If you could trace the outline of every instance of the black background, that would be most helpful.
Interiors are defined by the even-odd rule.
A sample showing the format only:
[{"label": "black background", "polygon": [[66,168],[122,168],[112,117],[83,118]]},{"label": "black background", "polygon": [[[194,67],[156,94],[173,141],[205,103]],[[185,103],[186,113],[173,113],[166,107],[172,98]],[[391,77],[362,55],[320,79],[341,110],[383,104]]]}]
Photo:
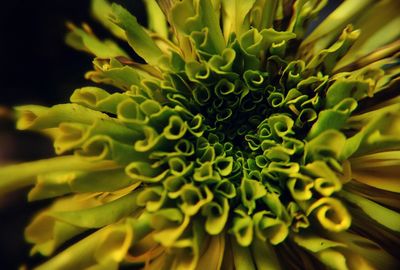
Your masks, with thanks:
[{"label": "black background", "polygon": [[[70,21],[78,25],[84,22],[88,23],[100,38],[111,37],[98,23],[91,18],[89,8],[90,0],[9,0],[1,1],[0,10],[0,166],[9,163],[32,160],[48,157],[53,155],[51,144],[48,140],[39,135],[33,133],[15,131],[13,121],[8,113],[14,105],[35,104],[50,106],[55,104],[68,102],[70,95],[74,89],[92,84],[84,79],[84,73],[91,69],[92,57],[84,53],[75,51],[63,43],[66,31],[66,22]],[[39,257],[29,258],[30,245],[25,244],[23,233],[24,228],[29,222],[36,211],[45,206],[48,202],[36,202],[32,204],[26,204],[26,190],[9,194],[0,198],[0,269],[17,269],[24,261],[29,268],[41,261]],[[125,6],[143,23],[145,19],[144,7],[140,0],[113,1]]]}]

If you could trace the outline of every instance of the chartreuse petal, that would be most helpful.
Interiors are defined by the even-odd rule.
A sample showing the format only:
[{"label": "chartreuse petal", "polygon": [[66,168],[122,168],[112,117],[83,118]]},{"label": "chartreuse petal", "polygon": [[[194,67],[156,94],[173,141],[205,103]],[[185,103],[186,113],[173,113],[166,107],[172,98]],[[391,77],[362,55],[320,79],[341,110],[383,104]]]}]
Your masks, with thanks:
[{"label": "chartreuse petal", "polygon": [[312,198],[313,194],[312,190],[311,190],[314,186],[314,182],[312,178],[304,175],[299,174],[297,175],[293,175],[287,182],[287,186],[292,195],[294,199],[299,200],[308,200]]},{"label": "chartreuse petal", "polygon": [[208,64],[209,62],[210,67],[214,72],[224,74],[229,74],[229,73],[232,69],[236,55],[236,51],[231,48],[225,48],[222,53],[221,55],[214,55],[210,58]]},{"label": "chartreuse petal", "polygon": [[101,41],[92,33],[90,28],[87,27],[83,29],[78,28],[71,24],[70,26],[71,30],[66,37],[66,43],[75,49],[89,52],[97,57],[102,58],[110,58],[119,56],[123,56],[128,57],[128,55],[120,48],[119,48],[117,44],[110,40]]},{"label": "chartreuse petal", "polygon": [[85,228],[99,228],[116,222],[132,213],[138,209],[137,198],[140,191],[134,191],[129,194],[115,200],[102,205],[97,206],[92,208],[82,209],[78,211],[54,211],[49,213],[50,216],[54,217],[59,220],[66,222],[73,225]]},{"label": "chartreuse petal", "polygon": [[148,21],[149,29],[155,32],[161,36],[161,37],[168,38],[168,29],[166,20],[165,16],[155,0],[145,0],[144,3],[145,3],[148,19]]},{"label": "chartreuse petal", "polygon": [[[379,48],[381,48],[393,41],[398,40],[400,33],[399,29],[396,26],[400,23],[397,10],[400,8],[398,1],[386,1],[369,9],[365,15],[368,16],[368,20],[361,20],[357,22],[355,26],[361,30],[361,34],[360,37],[344,58],[337,62],[337,68],[339,69],[369,54]],[[384,11],[387,16],[379,16]]]},{"label": "chartreuse petal", "polygon": [[251,179],[243,178],[241,184],[240,189],[239,189],[241,194],[243,205],[248,209],[248,213],[250,214],[255,210],[256,206],[256,200],[266,195],[267,192],[261,182]]},{"label": "chartreuse petal", "polygon": [[334,192],[341,191],[342,185],[340,181],[334,172],[329,168],[325,162],[321,161],[316,161],[306,165],[303,169],[315,178],[313,186],[315,190],[324,196],[331,196]]},{"label": "chartreuse petal", "polygon": [[337,62],[337,60],[344,56],[354,42],[356,41],[360,34],[360,30],[353,30],[352,25],[348,25],[343,31],[341,35],[337,41],[328,48],[322,50],[315,55],[307,65],[306,70],[322,70],[326,73],[331,73],[335,66]]},{"label": "chartreuse petal", "polygon": [[164,170],[163,172],[161,168],[155,168],[150,164],[146,162],[135,161],[126,166],[125,171],[128,176],[137,181],[141,181],[151,183],[155,183],[159,182],[164,179],[167,175],[168,174],[168,170]]},{"label": "chartreuse petal", "polygon": [[397,212],[380,205],[380,204],[374,202],[361,196],[343,190],[339,192],[339,195],[351,203],[355,205],[360,208],[367,215],[372,219],[386,227],[394,231],[399,232],[400,230],[400,214]]},{"label": "chartreuse petal", "polygon": [[293,237],[293,240],[299,245],[303,247],[312,252],[316,253],[334,247],[345,247],[346,245],[342,243],[333,241],[328,239],[326,239],[317,235],[316,235],[308,233],[304,234],[298,234]]},{"label": "chartreuse petal", "polygon": [[174,248],[179,248],[175,257],[175,259],[171,268],[174,269],[184,270],[187,269],[195,269],[198,264],[201,253],[201,248],[204,244],[204,239],[206,236],[203,229],[202,230],[202,225],[198,222],[194,222],[194,223],[191,229],[191,236],[178,241],[174,244]]},{"label": "chartreuse petal", "polygon": [[112,18],[114,22],[124,30],[129,44],[135,51],[138,55],[145,59],[147,63],[157,66],[160,63],[161,59],[164,55],[160,49],[142,27],[138,24],[137,19],[121,6],[116,4],[112,4]]},{"label": "chartreuse petal", "polygon": [[255,270],[256,268],[249,248],[247,247],[242,246],[241,244],[237,242],[237,237],[236,239],[233,235],[230,242],[232,250],[232,255],[235,269],[240,270]]},{"label": "chartreuse petal", "polygon": [[96,120],[91,126],[75,123],[62,123],[59,125],[58,132],[55,136],[54,145],[55,150],[57,154],[61,154],[67,151],[79,148],[86,142],[95,136],[100,134],[104,135],[108,135],[110,139],[114,139],[122,143],[130,144],[133,140],[141,138],[142,134],[138,132],[123,126],[113,121],[101,120]]},{"label": "chartreuse petal", "polygon": [[317,16],[320,11],[325,7],[328,2],[327,0],[316,0],[312,1],[296,1],[293,6],[294,10],[294,15],[292,16],[291,21],[288,27],[288,30],[294,32],[298,38],[302,38],[306,34],[306,30],[307,30],[305,26],[307,22]]},{"label": "chartreuse petal", "polygon": [[392,192],[400,193],[400,183],[396,174],[400,169],[400,151],[386,151],[365,155],[350,159],[352,172],[352,177],[357,181],[373,187]]},{"label": "chartreuse petal", "polygon": [[67,194],[72,192],[68,182],[74,177],[74,172],[52,172],[43,174],[37,176],[36,184],[30,191],[28,195],[29,202],[30,201],[38,200],[42,199],[51,198]]},{"label": "chartreuse petal", "polygon": [[129,248],[132,237],[132,231],[129,225],[125,223],[120,223],[107,226],[93,233],[60,253],[37,268],[42,270],[51,269],[80,269],[92,267],[100,267],[103,265],[108,269],[117,269],[118,263],[123,259]]},{"label": "chartreuse petal", "polygon": [[96,248],[100,238],[107,229],[109,227],[106,227],[94,233],[80,241],[76,243],[67,249],[58,254],[54,257],[38,267],[36,268],[41,270],[54,269],[60,269],[83,268],[88,267],[96,263],[93,257],[93,252]]},{"label": "chartreuse petal", "polygon": [[326,107],[331,108],[338,104],[343,100],[350,97],[356,99],[354,100],[359,100],[366,97],[369,89],[369,86],[367,82],[354,79],[337,79],[328,89],[326,95]]},{"label": "chartreuse petal", "polygon": [[231,229],[231,233],[235,236],[235,240],[236,245],[239,245],[243,247],[248,247],[251,243],[253,239],[254,231],[253,223],[254,223],[251,217],[250,216],[246,214],[246,212],[241,209],[236,209],[235,212],[234,210],[235,214],[233,221],[233,225]]},{"label": "chartreuse petal", "polygon": [[340,132],[334,129],[330,129],[324,130],[325,128],[329,128],[329,122],[335,124],[335,122],[331,122],[327,121],[326,123],[322,124],[319,127],[321,131],[315,131],[320,134],[314,138],[309,141],[306,145],[307,160],[311,161],[323,159],[325,157],[331,157],[338,158],[343,150],[346,142],[346,137]]},{"label": "chartreuse petal", "polygon": [[109,84],[127,91],[132,89],[132,87],[136,86],[141,87],[141,82],[142,76],[151,76],[144,72],[139,72],[139,69],[126,65],[121,64],[119,61],[114,58],[109,60],[96,59],[94,60],[95,69],[94,71],[90,71],[85,74],[85,78],[89,79],[97,83]]},{"label": "chartreuse petal", "polygon": [[210,191],[208,187],[204,187],[204,189],[195,186],[191,184],[185,184],[179,191],[179,195],[182,202],[179,205],[180,208],[185,215],[192,216],[199,212],[201,208],[208,203],[213,199],[213,195],[211,191]]},{"label": "chartreuse petal", "polygon": [[202,207],[202,213],[206,218],[205,227],[205,231],[212,235],[216,235],[220,234],[225,227],[228,219],[230,209],[228,200],[225,198],[218,198],[213,201],[208,203]]},{"label": "chartreuse petal", "polygon": [[139,193],[137,200],[137,203],[139,206],[146,207],[146,210],[150,213],[158,211],[163,205],[165,202],[167,193],[166,190],[164,190],[162,186],[154,186],[156,187],[147,188]]},{"label": "chartreuse petal", "polygon": [[399,105],[393,105],[383,110],[376,112],[365,126],[356,134],[347,140],[341,155],[343,160],[353,155],[355,156],[374,151],[374,150],[379,149],[381,150],[397,148],[400,146],[399,131],[400,120]]},{"label": "chartreuse petal", "polygon": [[111,113],[116,115],[117,111],[117,107],[120,103],[129,98],[128,96],[118,93],[110,94],[106,91],[100,88],[96,87],[83,87],[75,90],[73,94],[71,95],[70,100],[72,103],[76,103],[87,107],[92,109]]},{"label": "chartreuse petal", "polygon": [[96,19],[106,28],[112,33],[119,38],[125,40],[126,38],[124,31],[116,25],[110,21],[110,16],[112,13],[112,8],[110,2],[107,0],[92,0],[91,3],[91,12],[94,18]]},{"label": "chartreuse petal", "polygon": [[[75,176],[70,182],[71,189],[75,192],[103,192],[105,191],[110,192],[118,190],[129,186],[138,183],[126,175],[123,169],[108,170],[104,170],[92,172],[82,171],[78,172]],[[113,180],[118,178],[118,181]]]},{"label": "chartreuse petal", "polygon": [[329,240],[324,238],[317,235],[309,234],[296,234],[293,238],[294,242],[303,248],[311,252],[325,265],[334,269],[346,270],[349,269],[346,261],[346,257],[340,252],[334,248],[341,247],[345,247],[346,245],[342,243]]},{"label": "chartreuse petal", "polygon": [[141,159],[144,155],[136,151],[131,145],[127,144],[121,143],[113,139],[109,136],[103,135],[95,135],[89,139],[83,144],[82,149],[76,151],[75,154],[80,157],[91,161],[112,160],[122,165],[126,165],[134,160]]},{"label": "chartreuse petal", "polygon": [[386,269],[394,269],[398,266],[399,260],[391,255],[386,251],[377,243],[367,238],[357,234],[348,232],[343,232],[339,234],[331,235],[329,236],[336,240],[334,241],[339,241],[346,245],[346,248],[343,253],[346,255],[347,263],[350,267],[359,267],[365,265],[365,269],[377,269],[381,268]]},{"label": "chartreuse petal", "polygon": [[278,0],[256,0],[254,5],[251,11],[250,15],[251,20],[256,28],[261,31],[263,29],[271,27],[274,19],[275,19],[275,13],[277,6]]},{"label": "chartreuse petal", "polygon": [[[53,171],[38,175],[36,183],[33,189],[29,193],[27,198],[31,201],[55,197],[70,193],[99,192],[113,192],[130,186],[140,184],[128,176],[127,176],[122,168],[112,169],[114,168],[104,169],[100,167],[92,170],[74,171],[76,170],[53,172]],[[114,180],[118,178],[118,182]]]},{"label": "chartreuse petal", "polygon": [[280,31],[282,32],[277,31],[272,28],[267,28],[269,29],[264,29],[260,31],[260,35],[261,35],[263,39],[262,40],[261,47],[264,48],[268,48],[273,44],[279,44],[286,41],[296,38],[296,34],[289,31]]},{"label": "chartreuse petal", "polygon": [[287,208],[288,212],[288,214],[293,223],[291,226],[291,228],[294,232],[298,233],[300,229],[309,228],[310,224],[309,220],[305,213],[303,212],[298,204],[294,202],[290,202]]},{"label": "chartreuse petal", "polygon": [[231,199],[235,197],[237,193],[235,187],[233,183],[232,183],[227,179],[222,179],[216,184],[214,192],[224,197]]},{"label": "chartreuse petal", "polygon": [[164,128],[163,133],[166,139],[171,140],[177,140],[182,138],[186,132],[187,131],[187,127],[181,117],[173,115],[169,118],[169,122],[167,126]]},{"label": "chartreuse petal", "polygon": [[153,230],[151,223],[151,215],[145,212],[142,212],[138,218],[133,218],[127,217],[126,221],[130,226],[132,229],[133,234],[132,239],[132,243],[130,244],[134,245],[139,243],[149,235]]},{"label": "chartreuse petal", "polygon": [[[195,44],[200,47],[201,50],[209,54],[217,54],[221,53],[225,46],[225,41],[219,26],[219,22],[211,2],[210,0],[198,1],[185,0],[175,4],[171,10],[171,14],[173,25],[180,31],[188,35],[190,35]],[[196,35],[200,34],[202,42],[196,42]],[[206,45],[208,46],[200,46],[202,44]]]},{"label": "chartreuse petal", "polygon": [[97,206],[100,202],[92,198],[86,199],[81,199],[77,200],[78,197],[74,197],[70,196],[59,200],[52,204],[50,208],[38,214],[31,222],[25,231],[25,236],[27,240],[35,245],[31,251],[32,254],[38,252],[47,256],[53,253],[57,247],[58,247],[66,241],[88,229],[83,228],[58,220],[48,214],[52,211],[79,210],[83,208]]},{"label": "chartreuse petal", "polygon": [[35,176],[42,174],[52,172],[71,170],[87,170],[89,171],[104,168],[108,168],[112,169],[117,167],[114,161],[88,162],[78,157],[72,156],[63,156],[42,160],[7,166],[0,168],[0,189],[3,194],[20,188],[32,185],[35,183]]},{"label": "chartreuse petal", "polygon": [[303,42],[301,46],[301,50],[303,50],[303,53],[309,55],[314,55],[322,49],[326,48],[330,44],[337,34],[339,34],[342,28],[348,24],[354,17],[359,16],[369,8],[371,7],[372,0],[361,0],[363,1],[351,2],[347,1],[342,3],[338,8],[331,13],[329,15],[323,22],[318,25],[314,30]]},{"label": "chartreuse petal", "polygon": [[289,233],[287,225],[281,219],[277,218],[270,212],[264,210],[256,213],[253,217],[254,224],[255,228],[255,234],[260,240],[269,242],[273,245],[276,245],[280,243],[285,240]]},{"label": "chartreuse petal", "polygon": [[183,233],[189,225],[190,220],[189,216],[181,214],[183,213],[177,209],[173,208],[165,208],[153,214],[152,219],[152,225],[156,231],[154,235],[154,240],[160,243],[166,247],[171,247]]},{"label": "chartreuse petal", "polygon": [[266,241],[264,241],[258,238],[255,238],[251,246],[251,251],[256,269],[266,269],[277,270],[282,269],[280,263],[279,263],[277,255],[272,246]]},{"label": "chartreuse petal", "polygon": [[237,36],[241,36],[250,26],[250,12],[253,6],[256,1],[254,0],[243,2],[236,0],[222,0],[222,13],[223,31],[225,40],[228,40],[230,34],[235,32]]},{"label": "chartreuse petal", "polygon": [[351,217],[349,213],[342,203],[338,199],[330,197],[322,197],[311,204],[308,208],[306,212],[307,215],[313,214],[316,218],[322,227],[329,231],[339,232],[345,230],[349,228],[351,224]]},{"label": "chartreuse petal", "polygon": [[61,105],[56,105],[50,108],[39,106],[29,105],[16,107],[17,114],[18,118],[17,123],[17,128],[23,130],[29,129],[30,130],[39,130],[56,127],[63,122],[70,122],[86,124],[90,124],[99,119],[110,119],[106,114],[92,110],[77,104],[59,104]]},{"label": "chartreuse petal", "polygon": [[219,234],[214,236],[209,237],[209,243],[207,247],[205,247],[205,251],[203,255],[199,258],[199,262],[197,265],[196,270],[208,269],[213,270],[217,270],[221,269],[225,246],[226,245],[225,241],[225,237],[223,234]]},{"label": "chartreuse petal", "polygon": [[221,176],[213,170],[213,165],[211,161],[207,161],[203,163],[202,163],[200,167],[196,168],[193,175],[193,179],[198,182],[216,182],[221,179],[220,178]]},{"label": "chartreuse petal", "polygon": [[280,196],[277,192],[269,188],[271,190],[268,190],[264,197],[260,198],[269,208],[275,215],[283,220],[287,220],[288,216],[288,214],[285,207],[279,198]]}]

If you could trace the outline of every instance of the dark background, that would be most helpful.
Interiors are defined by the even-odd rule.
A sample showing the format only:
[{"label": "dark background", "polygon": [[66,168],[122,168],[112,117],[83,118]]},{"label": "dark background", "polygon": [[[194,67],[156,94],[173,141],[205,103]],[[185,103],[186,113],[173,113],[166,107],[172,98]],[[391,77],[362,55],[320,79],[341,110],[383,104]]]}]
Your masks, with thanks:
[{"label": "dark background", "polygon": [[[91,0],[6,0],[1,2],[0,29],[0,165],[49,157],[53,155],[51,143],[41,136],[30,132],[20,132],[15,130],[10,111],[14,105],[35,104],[49,106],[59,103],[66,103],[74,89],[92,84],[84,79],[84,73],[92,68],[92,57],[84,53],[75,51],[64,44],[64,38],[66,31],[65,22],[70,21],[78,25],[86,21],[100,38],[111,37],[100,25],[91,18],[89,8]],[[17,269],[24,261],[30,268],[42,260],[36,257],[30,259],[29,254],[30,245],[25,244],[23,233],[24,229],[36,211],[47,205],[47,201],[30,204],[26,202],[26,190],[0,197],[0,269]],[[140,0],[113,1],[124,5],[143,23],[145,19],[144,7]]]}]

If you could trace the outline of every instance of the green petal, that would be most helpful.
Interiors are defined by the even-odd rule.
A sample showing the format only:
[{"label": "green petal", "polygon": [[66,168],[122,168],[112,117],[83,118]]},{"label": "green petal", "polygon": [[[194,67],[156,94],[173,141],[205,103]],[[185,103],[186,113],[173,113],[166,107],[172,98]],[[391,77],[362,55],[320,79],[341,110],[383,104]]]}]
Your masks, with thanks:
[{"label": "green petal", "polygon": [[229,209],[230,209],[228,200],[225,198],[220,199],[216,199],[216,201],[212,201],[205,205],[202,209],[202,215],[206,216],[205,228],[206,232],[212,235],[216,235],[220,234],[225,227],[228,219],[229,213]]},{"label": "green petal", "polygon": [[117,44],[110,40],[101,41],[93,34],[88,26],[84,25],[84,29],[80,29],[71,24],[69,25],[71,29],[66,38],[66,43],[70,46],[77,50],[86,51],[98,57],[103,58],[111,58],[119,56],[123,56],[128,57],[128,56]]},{"label": "green petal", "polygon": [[251,246],[251,249],[254,260],[255,265],[257,269],[265,269],[278,270],[282,269],[280,264],[276,253],[274,249],[268,242],[255,238]]},{"label": "green petal", "polygon": [[0,168],[0,185],[0,192],[5,193],[24,187],[32,185],[35,183],[35,176],[49,172],[53,172],[71,170],[94,170],[102,168],[115,168],[116,166],[115,162],[111,161],[97,162],[89,162],[74,156],[65,156],[61,157],[57,157],[49,159],[36,161],[14,165],[12,165]]},{"label": "green petal", "polygon": [[330,197],[322,197],[309,206],[307,210],[307,215],[313,213],[323,228],[330,231],[339,232],[345,230],[349,228],[351,224],[351,217],[347,210],[342,203],[338,200],[334,198]]},{"label": "green petal", "polygon": [[[236,243],[234,244],[243,247],[247,247],[250,245],[253,240],[254,229],[253,226],[253,221],[250,216],[247,215],[244,211],[240,209],[236,209],[235,212],[236,214],[233,219],[233,224],[231,229],[231,233],[235,236],[235,239],[231,240]],[[244,248],[240,248],[241,251]],[[250,251],[246,251],[247,254]],[[238,256],[240,256],[239,253]]]},{"label": "green petal", "polygon": [[168,29],[166,19],[162,11],[155,0],[146,0],[144,1],[147,13],[149,29],[155,32],[164,38],[168,38]]},{"label": "green petal", "polygon": [[192,184],[186,184],[180,189],[179,193],[182,203],[179,204],[180,209],[181,207],[182,212],[189,216],[192,216],[199,212],[201,208],[213,199],[213,194],[206,185],[204,188],[197,187]]},{"label": "green petal", "polygon": [[336,161],[339,157],[341,153],[344,149],[346,143],[346,139],[344,135],[338,131],[329,129],[322,133],[318,136],[310,141],[310,142],[306,144],[306,154],[307,152],[306,159],[309,161],[326,160],[329,164],[332,160]]},{"label": "green petal", "polygon": [[313,186],[314,186],[314,189],[324,196],[331,196],[335,192],[341,190],[342,186],[341,182],[333,171],[329,168],[325,162],[321,161],[316,161],[306,165],[303,169],[315,178]]},{"label": "green petal", "polygon": [[141,81],[142,77],[147,77],[152,76],[145,72],[139,72],[139,69],[133,68],[130,66],[124,65],[114,58],[110,60],[105,60],[96,58],[94,61],[95,70],[89,72],[85,74],[85,78],[89,79],[97,83],[101,83],[113,85],[126,91],[131,90],[133,86],[141,86]]},{"label": "green petal", "polygon": [[103,26],[116,36],[121,39],[125,40],[126,38],[124,31],[113,23],[112,23],[110,19],[110,15],[112,14],[112,9],[111,5],[108,0],[91,0],[91,12],[94,18],[98,20]]},{"label": "green petal", "polygon": [[[381,268],[386,269],[394,269],[398,266],[399,260],[391,255],[384,249],[376,243],[365,237],[361,236],[357,234],[346,232],[342,232],[342,233],[334,235],[333,238],[338,241],[344,243],[347,247],[344,253],[348,261],[348,265],[358,267],[364,264],[368,265],[367,269],[377,269]],[[351,257],[356,257],[349,254],[354,253],[361,257],[360,259],[353,258]],[[352,258],[354,261],[352,263]]]},{"label": "green petal", "polygon": [[59,200],[51,205],[49,209],[47,209],[36,216],[34,218],[25,230],[25,238],[30,242],[34,244],[34,246],[31,251],[31,255],[37,252],[46,256],[50,255],[62,244],[73,237],[85,231],[87,229],[79,227],[57,220],[48,214],[52,211],[79,210],[83,208],[96,206],[100,203],[93,198],[76,200],[77,197],[70,196]]},{"label": "green petal", "polygon": [[161,59],[164,55],[160,49],[154,42],[151,38],[138,23],[136,18],[132,15],[125,9],[123,7],[113,3],[112,8],[112,20],[119,26],[124,30],[128,40],[129,45],[133,48],[138,55],[145,59],[147,63],[157,66],[160,63]]},{"label": "green petal", "polygon": [[400,193],[400,183],[396,174],[400,169],[400,151],[384,151],[386,152],[381,152],[362,156],[355,158],[350,159],[353,179],[357,181],[376,188],[392,192]]},{"label": "green petal", "polygon": [[154,240],[162,244],[163,246],[168,247],[172,246],[182,234],[188,226],[190,221],[190,216],[184,216],[178,209],[174,209],[164,208],[154,214],[152,218],[152,226],[156,228],[156,232],[154,235]]},{"label": "green petal", "polygon": [[275,18],[275,14],[277,6],[278,0],[259,0],[257,1],[256,1],[251,11],[251,20],[253,24],[260,31],[263,29],[271,27],[273,22]]},{"label": "green petal", "polygon": [[209,242],[210,241],[209,245],[205,248],[205,250],[204,254],[200,257],[199,262],[196,267],[196,270],[207,269],[213,270],[217,270],[221,269],[222,261],[224,253],[225,245],[225,235],[221,234],[211,237],[210,238]]},{"label": "green petal", "polygon": [[372,0],[363,0],[355,2],[345,1],[322,22],[318,26],[302,43],[301,48],[304,54],[314,55],[322,49],[326,48],[340,32],[343,28],[358,16],[364,12],[371,7]]},{"label": "green petal", "polygon": [[265,195],[266,193],[265,187],[259,182],[258,181],[246,178],[243,178],[241,184],[240,189],[242,201],[243,205],[248,209],[248,213],[250,214],[255,210],[256,206],[256,200],[259,199]]},{"label": "green petal", "polygon": [[[186,1],[179,2],[174,5],[171,11],[171,15],[173,24],[177,29],[187,35],[191,36],[194,42],[201,50],[210,55],[219,53],[223,50],[225,43],[221,30],[219,26],[219,22],[211,2],[210,0],[198,1],[194,3],[190,0],[184,0]],[[196,36],[191,35],[193,32],[196,35],[200,34],[201,43],[196,42]],[[200,44],[204,44],[206,46],[201,46]]]},{"label": "green petal", "polygon": [[151,187],[147,188],[140,192],[140,193],[137,198],[137,203],[139,206],[146,207],[146,210],[151,213],[157,211],[162,207],[165,202],[166,198],[166,191],[160,186],[154,186],[156,187]]},{"label": "green petal", "polygon": [[294,241],[300,246],[314,253],[317,253],[324,250],[329,249],[333,247],[345,247],[346,245],[342,243],[333,241],[319,236],[318,235],[308,234],[296,234],[293,238]]},{"label": "green petal", "polygon": [[118,93],[110,94],[106,91],[100,88],[96,87],[83,87],[74,91],[70,98],[70,102],[79,104],[94,110],[102,111],[111,113],[116,115],[118,104],[125,100],[129,98],[125,95]]},{"label": "green petal", "polygon": [[135,160],[144,158],[144,155],[134,150],[132,146],[127,144],[121,143],[117,141],[106,135],[95,135],[89,139],[83,144],[82,149],[75,151],[75,154],[80,157],[87,160],[93,161],[108,160],[112,160],[121,165],[126,165]]},{"label": "green petal", "polygon": [[281,220],[275,217],[269,212],[264,210],[256,213],[253,217],[254,224],[255,228],[255,233],[258,238],[263,241],[267,241],[271,243],[272,245],[276,245],[284,241],[288,235],[289,231],[287,225]]},{"label": "green petal", "polygon": [[325,265],[333,269],[347,270],[349,269],[346,261],[346,257],[341,252],[336,250],[335,248],[340,247],[345,247],[345,245],[339,242],[332,241],[315,235],[295,235],[293,239],[298,245],[311,252]]},{"label": "green petal", "polygon": [[376,203],[370,200],[355,194],[352,194],[343,190],[338,194],[351,203],[362,209],[362,211],[372,219],[376,221],[386,227],[394,231],[400,232],[400,215],[398,212],[391,210]]},{"label": "green petal", "polygon": [[17,128],[23,130],[29,129],[32,130],[39,130],[56,127],[63,122],[72,122],[86,124],[90,124],[99,119],[110,119],[106,114],[89,109],[77,104],[59,104],[61,105],[56,105],[50,108],[39,106],[29,105],[16,107],[17,115],[18,115]]},{"label": "green petal", "polygon": [[381,151],[387,149],[394,149],[398,148],[400,144],[398,127],[400,122],[399,106],[396,104],[372,113],[371,117],[362,129],[355,135],[347,140],[342,153],[342,158],[345,159],[353,155],[359,155],[379,149]]},{"label": "green petal", "polygon": [[[357,21],[356,25],[361,31],[360,37],[349,51],[344,58],[339,61],[335,69],[339,69],[376,50],[393,41],[397,40],[400,36],[400,32],[397,26],[400,23],[397,10],[398,11],[400,7],[398,1],[384,1],[372,7],[363,14],[363,19]],[[385,12],[385,16],[380,16],[381,12]]]},{"label": "green petal", "polygon": [[243,2],[236,0],[222,0],[222,15],[223,31],[225,39],[228,40],[230,34],[235,32],[237,36],[241,36],[241,34],[249,28],[250,24],[250,12],[253,6],[256,1],[252,0]]},{"label": "green petal", "polygon": [[77,211],[59,211],[51,212],[50,215],[58,219],[73,225],[85,228],[100,228],[109,224],[112,224],[134,212],[138,208],[137,201],[137,197],[140,192],[135,191],[131,193],[113,201],[104,204],[93,208],[84,209]]},{"label": "green petal", "polygon": [[36,268],[41,270],[52,269],[82,269],[95,266],[100,267],[104,264],[107,269],[117,269],[118,264],[123,258],[128,250],[130,241],[132,236],[130,229],[126,224],[113,224],[97,231],[68,248],[38,267]]},{"label": "green petal", "polygon": [[249,248],[243,246],[237,242],[236,243],[237,238],[231,237],[231,244],[232,248],[233,258],[235,269],[240,270],[255,270],[256,268],[252,257]]}]

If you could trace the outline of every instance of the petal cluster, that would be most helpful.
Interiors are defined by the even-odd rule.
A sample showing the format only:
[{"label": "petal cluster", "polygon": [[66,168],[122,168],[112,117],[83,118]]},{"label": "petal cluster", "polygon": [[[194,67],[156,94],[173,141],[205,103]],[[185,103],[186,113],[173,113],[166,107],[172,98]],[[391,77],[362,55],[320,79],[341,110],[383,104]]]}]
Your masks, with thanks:
[{"label": "petal cluster", "polygon": [[[53,139],[56,158],[0,168],[0,193],[28,185],[33,186],[28,195],[29,200],[54,198],[54,203],[36,216],[26,230],[26,239],[33,244],[32,252],[51,257],[37,269],[114,269],[126,264],[145,269],[316,269],[324,266],[333,269],[394,269],[400,264],[396,258],[400,229],[400,159],[399,30],[395,27],[400,17],[390,10],[386,19],[379,18],[376,11],[399,8],[397,1],[345,1],[308,35],[308,25],[326,5],[328,1],[228,0],[145,0],[150,29],[141,27],[134,16],[121,6],[102,0],[94,0],[93,15],[119,39],[128,43],[143,62],[119,47],[118,42],[98,39],[87,25],[80,27],[71,24],[66,40],[70,46],[94,55],[93,68],[85,77],[100,85],[83,87],[74,91],[69,103],[47,107],[32,105],[16,107],[18,129],[40,131]],[[80,240],[59,252],[72,239]]]}]

